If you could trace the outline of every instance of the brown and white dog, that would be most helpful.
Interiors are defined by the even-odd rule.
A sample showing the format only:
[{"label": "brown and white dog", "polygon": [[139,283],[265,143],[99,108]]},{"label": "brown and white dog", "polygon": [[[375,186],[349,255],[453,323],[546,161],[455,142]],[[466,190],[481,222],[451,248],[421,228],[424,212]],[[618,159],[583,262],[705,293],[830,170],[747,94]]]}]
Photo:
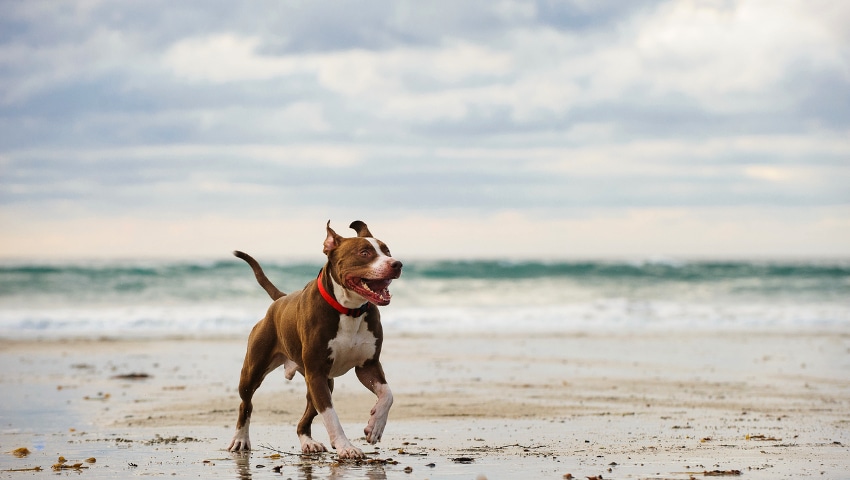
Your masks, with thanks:
[{"label": "brown and white dog", "polygon": [[258,281],[274,301],[263,319],[257,323],[250,334],[239,384],[241,402],[235,433],[228,447],[230,451],[250,450],[249,427],[253,395],[267,374],[283,364],[286,378],[291,380],[297,371],[304,376],[307,387],[307,408],[296,427],[303,453],[327,452],[326,447],[311,437],[311,425],[314,418],[320,413],[332,444],[340,458],[363,458],[363,452],[348,440],[332,404],[333,379],[354,368],[360,382],[378,396],[364,431],[367,442],[374,444],[381,440],[393,398],[380,362],[383,335],[378,307],[390,304],[391,296],[388,288],[392,280],[401,276],[402,263],[392,257],[387,246],[371,234],[366,224],[358,220],[349,226],[357,232],[357,237],[343,238],[332,230],[328,221],[323,250],[328,259],[316,280],[310,281],[302,290],[286,295],[270,282],[257,262],[247,254],[237,251],[233,254],[246,261],[252,268]]}]

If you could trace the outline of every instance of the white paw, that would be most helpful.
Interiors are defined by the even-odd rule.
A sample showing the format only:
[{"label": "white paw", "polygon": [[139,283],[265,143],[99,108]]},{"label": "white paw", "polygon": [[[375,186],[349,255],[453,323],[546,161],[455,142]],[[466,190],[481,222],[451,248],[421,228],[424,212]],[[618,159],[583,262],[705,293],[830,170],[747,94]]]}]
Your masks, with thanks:
[{"label": "white paw", "polygon": [[251,445],[249,437],[247,431],[244,427],[243,429],[238,430],[228,445],[227,450],[233,452],[246,451],[251,449]]},{"label": "white paw", "polygon": [[301,447],[302,453],[308,454],[325,452],[328,450],[322,443],[318,442],[307,436],[303,436],[299,438],[301,443]]},{"label": "white paw", "polygon": [[344,459],[360,459],[365,457],[365,454],[358,448],[349,443],[341,447],[336,448],[339,458]]},{"label": "white paw", "polygon": [[364,429],[364,433],[366,437],[366,441],[371,444],[375,444],[381,441],[382,437],[385,428],[386,422],[386,418],[382,421],[373,421],[374,417],[372,417],[367,425]]},{"label": "white paw", "polygon": [[381,413],[377,413],[378,407],[372,409],[370,417],[366,427],[364,428],[364,432],[367,442],[371,444],[375,444],[381,440],[387,422],[388,414],[388,409],[381,409]]}]

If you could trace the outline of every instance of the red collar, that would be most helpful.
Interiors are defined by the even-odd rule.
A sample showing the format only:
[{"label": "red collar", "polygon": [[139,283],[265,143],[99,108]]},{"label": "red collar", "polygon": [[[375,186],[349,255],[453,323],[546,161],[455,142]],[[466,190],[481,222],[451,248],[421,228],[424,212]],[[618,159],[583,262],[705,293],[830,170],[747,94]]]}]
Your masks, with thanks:
[{"label": "red collar", "polygon": [[328,304],[340,313],[356,318],[362,316],[368,309],[369,302],[367,302],[355,309],[346,308],[330,295],[323,285],[323,278],[324,269],[321,269],[317,278],[317,284],[319,292]]}]

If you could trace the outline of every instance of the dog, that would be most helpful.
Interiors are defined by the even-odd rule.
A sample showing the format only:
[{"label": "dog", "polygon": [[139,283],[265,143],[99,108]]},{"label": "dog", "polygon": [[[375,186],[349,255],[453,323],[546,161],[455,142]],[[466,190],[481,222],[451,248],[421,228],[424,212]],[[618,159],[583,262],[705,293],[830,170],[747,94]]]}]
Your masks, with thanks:
[{"label": "dog", "polygon": [[307,388],[307,406],[297,426],[297,432],[303,453],[327,452],[327,447],[312,438],[311,425],[316,415],[321,415],[332,445],[340,458],[364,458],[363,452],[346,437],[332,402],[334,379],[354,368],[359,381],[378,397],[364,431],[367,443],[374,444],[381,440],[393,400],[380,360],[383,336],[378,307],[388,305],[391,299],[389,288],[391,281],[400,277],[403,264],[391,256],[387,246],[371,234],[366,224],[358,220],[349,225],[358,233],[356,237],[344,238],[332,230],[328,220],[323,248],[327,261],[316,279],[311,281],[300,291],[284,294],[270,282],[255,259],[242,252],[234,251],[234,255],[246,261],[251,267],[257,280],[273,300],[264,318],[255,325],[250,333],[238,388],[241,399],[235,433],[228,447],[231,452],[250,450],[249,428],[253,395],[267,374],[283,365],[286,379],[291,380],[297,372],[304,376]]}]

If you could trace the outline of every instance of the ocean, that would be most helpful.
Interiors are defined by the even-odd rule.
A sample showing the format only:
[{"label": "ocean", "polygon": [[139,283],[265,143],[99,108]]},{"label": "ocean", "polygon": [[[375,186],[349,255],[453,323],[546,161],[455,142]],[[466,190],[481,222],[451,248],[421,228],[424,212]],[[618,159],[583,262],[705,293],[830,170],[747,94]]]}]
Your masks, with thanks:
[{"label": "ocean", "polygon": [[[613,261],[406,261],[402,277],[391,284],[392,304],[382,308],[382,319],[386,332],[437,333],[534,331],[543,333],[638,330],[850,328],[850,261],[664,261],[633,262]],[[0,266],[0,338],[141,337],[245,335],[264,314],[270,301],[256,281],[249,267],[237,258],[212,261],[3,262]],[[300,288],[316,276],[322,264],[260,260],[269,278],[286,293]]]}]

